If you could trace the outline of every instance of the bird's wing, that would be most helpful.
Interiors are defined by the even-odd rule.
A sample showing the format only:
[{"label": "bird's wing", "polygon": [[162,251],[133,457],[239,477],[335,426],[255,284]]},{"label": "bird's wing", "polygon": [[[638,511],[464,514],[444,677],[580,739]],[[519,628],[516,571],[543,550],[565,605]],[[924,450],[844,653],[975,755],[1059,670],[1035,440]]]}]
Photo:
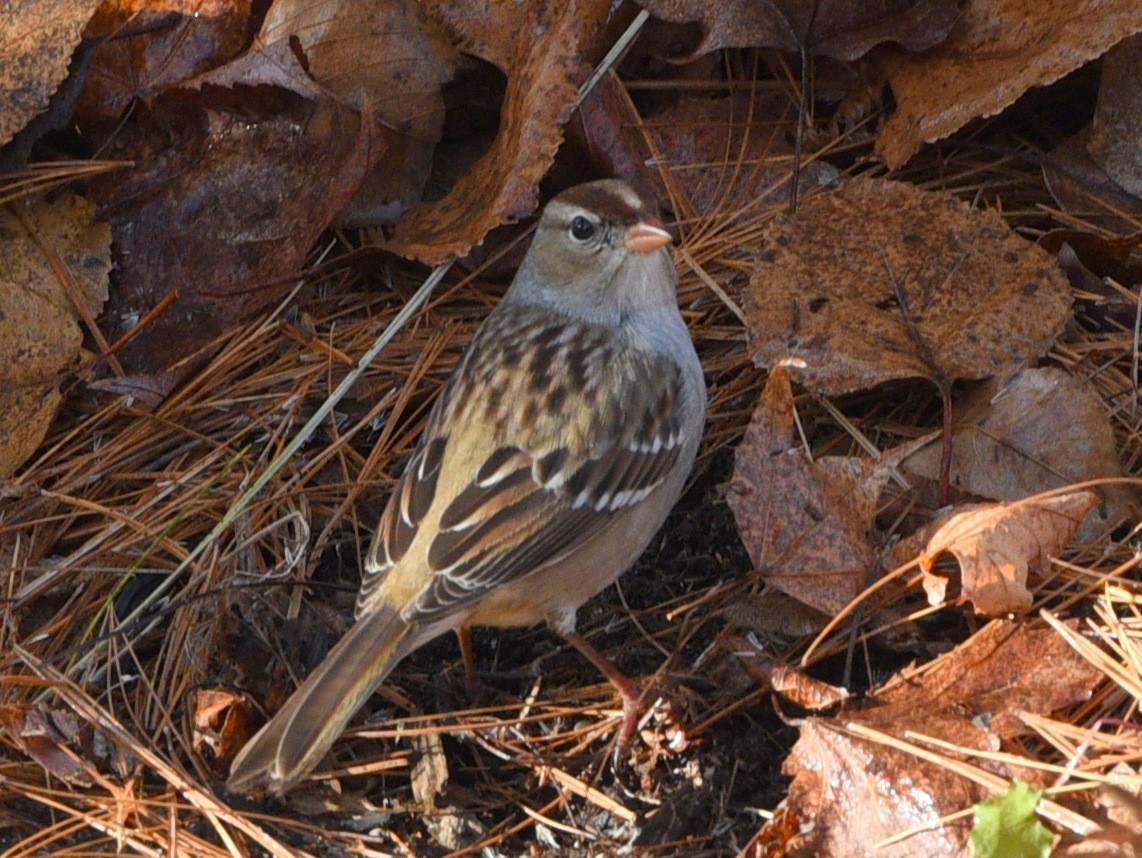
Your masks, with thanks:
[{"label": "bird's wing", "polygon": [[[358,602],[358,616],[369,611],[389,570],[402,558],[422,527],[434,529],[426,552],[429,571],[425,586],[403,612],[409,622],[427,621],[478,600],[486,592],[566,556],[590,540],[621,511],[643,502],[670,474],[684,448],[682,371],[676,362],[643,351],[619,348],[606,334],[581,325],[554,327],[536,321],[528,328],[478,337],[434,410],[426,431],[383,515],[371,549]],[[475,455],[448,456],[462,432]],[[470,444],[474,436],[491,442]],[[487,395],[498,388],[504,395]]]}]

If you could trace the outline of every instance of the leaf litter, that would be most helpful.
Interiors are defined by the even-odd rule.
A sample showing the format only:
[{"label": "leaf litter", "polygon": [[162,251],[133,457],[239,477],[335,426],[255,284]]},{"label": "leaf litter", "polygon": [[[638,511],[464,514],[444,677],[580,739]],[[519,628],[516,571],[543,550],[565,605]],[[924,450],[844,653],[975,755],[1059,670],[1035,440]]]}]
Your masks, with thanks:
[{"label": "leaf litter", "polygon": [[[330,41],[292,5],[184,4],[89,34],[105,38],[85,82],[81,119],[62,136],[31,129],[37,159],[78,143],[135,163],[102,185],[100,200],[116,231],[112,302],[50,381],[64,403],[32,457],[0,484],[0,556],[7,571],[0,840],[16,854],[121,849],[219,854],[253,845],[272,853],[791,855],[808,841],[830,854],[854,854],[853,828],[890,808],[875,844],[913,854],[963,854],[972,806],[1017,778],[1046,790],[1038,812],[1065,849],[1092,836],[1124,853],[1104,783],[1137,790],[1140,750],[1130,720],[1142,689],[1130,504],[1113,506],[1110,482],[1078,500],[1106,510],[1093,535],[1075,541],[1057,515],[1013,496],[974,515],[968,536],[928,548],[932,576],[955,577],[959,552],[960,601],[930,605],[924,595],[920,536],[932,525],[931,487],[897,465],[926,441],[946,406],[952,467],[962,429],[984,424],[1000,439],[988,456],[1032,460],[1062,482],[1139,472],[1133,247],[1076,241],[1083,268],[1027,241],[1056,230],[1138,232],[1128,205],[1087,224],[1081,203],[1059,208],[1035,152],[1063,148],[1033,105],[1016,105],[959,148],[922,150],[891,182],[871,162],[871,128],[890,129],[908,88],[822,58],[860,54],[886,39],[911,43],[915,12],[951,4],[901,4],[905,17],[851,38],[800,21],[784,48],[816,57],[804,106],[797,91],[796,56],[721,49],[687,64],[704,31],[684,24],[649,28],[644,61],[603,79],[605,98],[588,135],[564,127],[589,70],[638,11],[587,3],[565,10],[488,4],[486,17],[449,3],[329,6]],[[547,193],[575,180],[617,170],[641,178],[677,222],[682,301],[712,388],[709,428],[693,485],[653,551],[580,616],[581,629],[654,691],[630,766],[615,774],[606,765],[618,700],[543,632],[477,632],[482,682],[475,699],[464,688],[452,645],[445,640],[409,658],[311,781],[284,805],[257,808],[217,795],[226,759],[344,628],[363,544],[433,400],[478,321],[500,295],[525,224]],[[319,431],[181,577],[170,577],[407,301],[424,273],[391,253],[432,261],[485,244],[397,336]],[[1066,375],[1040,422],[1078,420],[1098,452],[1055,462],[1011,426],[986,422],[1001,401],[975,379]],[[86,195],[79,167],[0,177],[8,194],[37,183],[71,182]],[[346,203],[381,175],[371,201],[354,217],[375,218],[380,231],[346,229]],[[706,18],[705,34],[730,22],[713,7],[674,4],[678,19]],[[784,196],[796,183],[792,153],[822,170],[804,176],[794,215]],[[803,337],[814,310],[841,308],[835,326]],[[977,628],[976,610],[1042,609]],[[761,650],[735,636],[737,625],[766,630]],[[1093,12],[1092,32],[1115,26],[1114,8]],[[588,152],[615,154],[610,167],[588,166]],[[834,795],[812,786],[821,777],[850,788]]]}]

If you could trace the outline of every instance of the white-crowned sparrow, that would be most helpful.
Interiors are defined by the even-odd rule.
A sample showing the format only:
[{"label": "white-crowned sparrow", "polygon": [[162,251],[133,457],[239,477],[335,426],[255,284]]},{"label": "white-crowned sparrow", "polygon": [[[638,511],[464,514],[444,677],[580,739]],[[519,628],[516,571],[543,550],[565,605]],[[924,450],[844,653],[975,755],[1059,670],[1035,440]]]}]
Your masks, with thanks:
[{"label": "white-crowned sparrow", "polygon": [[603,180],[573,187],[556,196],[544,209],[533,242],[506,295],[478,331],[430,415],[426,429],[382,517],[369,552],[356,608],[357,622],[231,764],[229,790],[285,792],[313,769],[355,712],[403,657],[442,633],[465,625],[525,626],[544,621],[586,655],[620,688],[628,717],[623,736],[628,738],[637,710],[638,689],[574,632],[576,609],[624,572],[646,547],[679,496],[694,459],[704,425],[706,394],[701,367],[676,302],[677,274],[667,247],[671,238],[643,200],[621,180]]}]

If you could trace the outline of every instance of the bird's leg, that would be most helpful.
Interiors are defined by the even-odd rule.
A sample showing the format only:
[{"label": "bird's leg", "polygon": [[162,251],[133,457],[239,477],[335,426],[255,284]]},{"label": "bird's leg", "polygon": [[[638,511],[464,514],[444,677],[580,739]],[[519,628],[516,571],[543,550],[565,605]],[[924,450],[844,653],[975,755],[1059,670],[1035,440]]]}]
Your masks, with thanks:
[{"label": "bird's leg", "polygon": [[554,624],[553,627],[561,637],[576,649],[602,673],[618,691],[622,700],[623,720],[618,734],[614,757],[616,764],[626,758],[636,726],[642,713],[641,701],[642,689],[577,632],[563,629]]},{"label": "bird's leg", "polygon": [[475,661],[470,628],[466,625],[459,625],[454,629],[459,645],[466,678],[466,686],[469,696],[474,700],[478,699],[480,692],[479,684],[477,680]]}]

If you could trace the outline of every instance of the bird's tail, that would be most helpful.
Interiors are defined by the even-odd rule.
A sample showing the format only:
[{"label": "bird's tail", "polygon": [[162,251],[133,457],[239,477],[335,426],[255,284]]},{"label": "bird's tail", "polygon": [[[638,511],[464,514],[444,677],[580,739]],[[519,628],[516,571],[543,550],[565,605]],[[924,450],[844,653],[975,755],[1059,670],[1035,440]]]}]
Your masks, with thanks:
[{"label": "bird's tail", "polygon": [[440,633],[441,629],[413,628],[401,618],[398,610],[382,605],[375,611],[357,621],[294,693],[282,708],[242,749],[231,765],[227,789],[239,793],[250,793],[262,788],[271,793],[281,793],[290,789],[315,767],[358,709],[404,656]]}]

